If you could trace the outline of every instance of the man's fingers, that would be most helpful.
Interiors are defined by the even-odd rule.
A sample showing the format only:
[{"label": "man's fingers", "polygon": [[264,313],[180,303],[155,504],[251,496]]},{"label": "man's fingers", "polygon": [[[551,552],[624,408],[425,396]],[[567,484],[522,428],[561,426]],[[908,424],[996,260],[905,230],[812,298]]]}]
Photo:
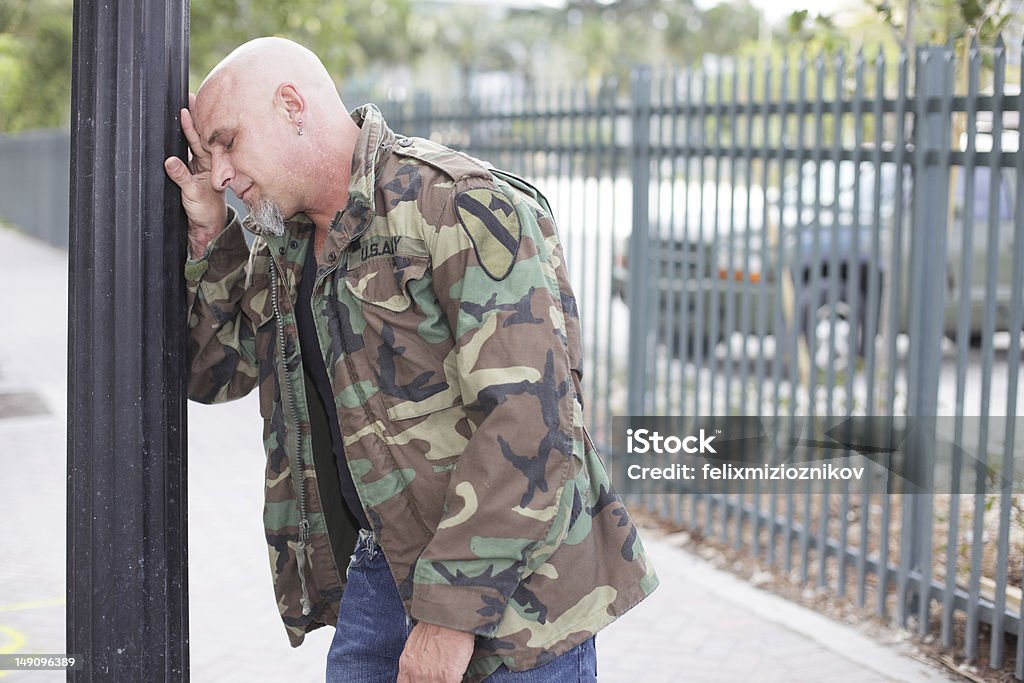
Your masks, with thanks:
[{"label": "man's fingers", "polygon": [[199,133],[194,124],[193,119],[188,109],[182,109],[180,113],[182,129],[192,153],[192,159],[191,166],[194,172],[209,169],[209,155],[203,147]]},{"label": "man's fingers", "polygon": [[182,129],[191,145],[194,139],[197,143],[199,139],[191,113],[188,108],[183,108],[179,111]]},{"label": "man's fingers", "polygon": [[190,112],[188,109],[181,109],[180,113],[182,129],[194,155],[198,156],[205,153],[201,143],[201,139],[197,130]]}]

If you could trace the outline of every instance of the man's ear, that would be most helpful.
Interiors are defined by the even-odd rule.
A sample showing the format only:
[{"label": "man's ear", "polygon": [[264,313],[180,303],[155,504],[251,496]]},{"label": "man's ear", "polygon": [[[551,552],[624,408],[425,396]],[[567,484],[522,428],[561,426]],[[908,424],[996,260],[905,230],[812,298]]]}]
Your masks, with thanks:
[{"label": "man's ear", "polygon": [[275,104],[282,107],[287,113],[290,122],[295,123],[301,120],[305,109],[305,101],[296,85],[290,83],[283,83],[278,88],[275,94]]}]

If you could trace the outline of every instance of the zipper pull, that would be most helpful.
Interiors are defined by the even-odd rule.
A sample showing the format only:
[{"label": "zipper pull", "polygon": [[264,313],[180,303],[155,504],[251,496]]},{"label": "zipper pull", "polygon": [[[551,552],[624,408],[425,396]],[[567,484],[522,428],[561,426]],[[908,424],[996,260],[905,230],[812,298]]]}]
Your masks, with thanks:
[{"label": "zipper pull", "polygon": [[300,539],[296,551],[296,568],[300,582],[301,588],[300,604],[302,616],[308,616],[311,612],[311,603],[305,574],[305,570],[307,561],[306,555],[305,542]]},{"label": "zipper pull", "polygon": [[303,542],[308,541],[310,537],[310,524],[308,519],[302,519],[299,524],[300,538]]}]

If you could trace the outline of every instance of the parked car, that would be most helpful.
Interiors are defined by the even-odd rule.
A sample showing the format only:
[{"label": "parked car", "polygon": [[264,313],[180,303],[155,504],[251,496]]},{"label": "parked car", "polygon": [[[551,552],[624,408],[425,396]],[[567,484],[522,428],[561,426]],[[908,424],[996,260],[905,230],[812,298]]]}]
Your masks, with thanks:
[{"label": "parked car", "polygon": [[[656,331],[659,342],[670,344],[673,354],[690,357],[707,355],[715,344],[730,333],[729,325],[738,326],[745,311],[748,331],[756,330],[754,307],[759,307],[770,322],[777,304],[771,295],[758,292],[772,292],[775,279],[772,259],[767,259],[768,268],[762,267],[763,223],[766,199],[758,187],[736,187],[708,182],[701,184],[665,183],[653,195],[659,198],[650,229],[645,272],[650,279],[650,292],[657,292],[657,301],[648,302],[648,309],[657,311]],[[630,241],[629,237],[618,248],[612,272],[612,293],[628,303],[630,287]],[[672,217],[676,220],[656,220],[660,217]]]},{"label": "parked car", "polygon": [[[896,165],[846,162],[835,163],[805,164],[799,183],[801,198],[796,200],[796,177],[787,178],[783,185],[780,215],[787,238],[801,331],[826,355],[833,343],[839,356],[846,352],[866,353],[868,329],[881,333],[884,321],[880,317],[892,300],[891,287],[899,286],[894,333],[911,332],[910,298],[912,211],[912,170],[904,168],[902,189],[897,189],[898,175]],[[959,333],[960,310],[965,299],[968,312],[967,334],[975,342],[982,336],[987,298],[986,279],[990,268],[989,217],[994,205],[995,244],[991,255],[996,277],[994,330],[1008,330],[1011,323],[1012,244],[1014,239],[1015,169],[978,167],[973,170],[973,208],[967,216],[967,172],[958,168],[952,169],[951,188],[952,211],[947,225],[945,291],[935,293],[943,299],[942,334],[955,339]],[[899,259],[893,259],[895,221],[899,201],[903,207]],[[964,266],[965,231],[969,233],[970,282]],[[834,264],[838,267],[837,293],[829,295],[830,275]],[[818,366],[828,361],[816,356]],[[877,278],[877,286],[871,288],[871,278]],[[877,234],[878,249],[873,243]]]},{"label": "parked car", "polygon": [[[779,273],[788,272],[792,283],[792,323],[815,352],[814,362],[821,368],[831,361],[841,368],[868,349],[868,330],[883,331],[891,286],[900,285],[895,332],[909,332],[911,320],[909,297],[912,172],[905,167],[900,190],[896,165],[828,161],[803,163],[800,171],[784,178],[781,189],[765,198],[760,188],[703,187],[704,204],[690,207],[674,225],[656,223],[651,229],[647,269],[657,303],[659,341],[670,343],[674,353],[704,351],[733,332],[780,332],[783,322],[775,282]],[[1016,177],[1014,168],[974,168],[973,210],[967,215],[967,173],[954,168],[952,183],[952,213],[947,236],[943,334],[957,336],[962,299],[969,299],[968,333],[975,342],[983,333],[989,266],[989,214],[995,202],[995,330],[1007,330],[1011,323],[1011,289]],[[620,248],[613,273],[613,291],[628,302],[630,269],[628,244]],[[893,264],[893,233],[899,202],[903,202],[900,259]],[[970,282],[966,281],[963,255],[965,230],[970,231]],[[689,335],[679,333],[684,316]],[[767,260],[760,258],[765,238]],[[769,230],[762,229],[766,212]]]}]

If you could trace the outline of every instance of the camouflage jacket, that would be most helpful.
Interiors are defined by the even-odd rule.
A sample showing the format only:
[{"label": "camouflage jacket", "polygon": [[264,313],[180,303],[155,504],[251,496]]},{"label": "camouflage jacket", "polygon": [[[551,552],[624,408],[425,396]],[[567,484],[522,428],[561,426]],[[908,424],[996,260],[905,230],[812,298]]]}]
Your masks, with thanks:
[{"label": "camouflage jacket", "polygon": [[[410,617],[479,635],[466,680],[479,680],[504,662],[512,671],[536,667],[582,642],[649,594],[658,583],[637,534],[584,428],[582,417],[582,346],[577,311],[547,200],[527,183],[425,139],[396,137],[370,105],[352,114],[362,130],[354,155],[348,204],[333,224],[318,259],[312,305],[320,346],[301,353],[321,353],[331,378],[349,467],[362,502]],[[279,609],[294,647],[314,628],[335,622],[352,535],[327,511],[329,476],[311,447],[309,418],[293,304],[306,250],[313,247],[313,224],[300,214],[282,237],[260,235],[249,252],[237,217],[201,257],[185,264],[189,296],[190,397],[201,402],[229,401],[259,386],[267,458],[264,520]]]}]

